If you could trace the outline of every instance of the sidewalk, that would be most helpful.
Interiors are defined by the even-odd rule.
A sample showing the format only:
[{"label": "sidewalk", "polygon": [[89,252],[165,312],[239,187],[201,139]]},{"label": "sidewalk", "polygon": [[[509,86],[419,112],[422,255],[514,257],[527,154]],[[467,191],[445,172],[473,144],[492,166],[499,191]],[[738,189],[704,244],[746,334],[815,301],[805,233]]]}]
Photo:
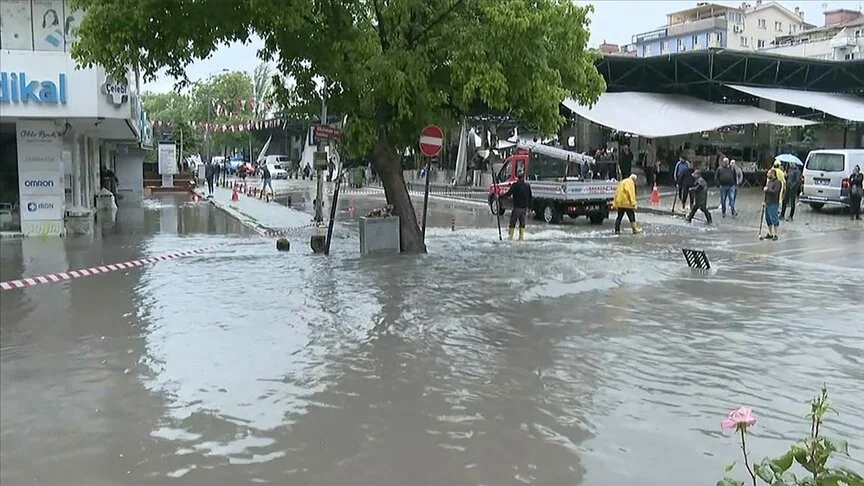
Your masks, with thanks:
[{"label": "sidewalk", "polygon": [[231,188],[215,187],[212,199],[206,197],[206,188],[196,188],[195,193],[201,198],[209,201],[261,235],[283,234],[315,226],[310,215],[304,212],[289,208],[274,202],[269,202],[253,197],[238,193],[239,201],[231,201],[232,193]]}]

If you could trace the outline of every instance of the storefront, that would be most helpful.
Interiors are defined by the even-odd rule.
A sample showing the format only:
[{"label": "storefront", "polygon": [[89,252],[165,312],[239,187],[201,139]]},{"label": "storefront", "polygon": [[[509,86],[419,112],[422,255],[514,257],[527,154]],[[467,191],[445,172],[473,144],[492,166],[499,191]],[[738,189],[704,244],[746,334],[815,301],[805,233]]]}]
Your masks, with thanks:
[{"label": "storefront", "polygon": [[101,186],[100,167],[125,174],[133,180],[122,181],[133,189],[142,187],[141,172],[143,153],[140,149],[142,137],[148,135],[137,92],[126,83],[115,82],[99,68],[77,70],[67,51],[4,50],[0,51],[0,192],[0,232],[27,235],[61,236],[66,233],[88,233],[93,231],[95,196]]}]

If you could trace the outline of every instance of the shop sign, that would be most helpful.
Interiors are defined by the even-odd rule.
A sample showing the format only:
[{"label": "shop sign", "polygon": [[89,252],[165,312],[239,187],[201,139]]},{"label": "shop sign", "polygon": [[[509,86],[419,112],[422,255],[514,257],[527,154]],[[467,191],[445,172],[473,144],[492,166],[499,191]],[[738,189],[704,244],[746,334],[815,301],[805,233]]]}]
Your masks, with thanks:
[{"label": "shop sign", "polygon": [[[62,139],[53,121],[43,120],[21,120],[16,123],[18,148],[18,170],[22,231],[27,234],[44,231],[44,226],[37,230],[35,226],[24,224],[35,221],[49,223],[63,223],[65,198],[64,165],[62,159]],[[23,231],[26,225],[30,230]]]},{"label": "shop sign", "polygon": [[172,175],[177,174],[177,154],[176,145],[172,143],[160,143],[158,146],[157,157],[159,173],[161,175]]},{"label": "shop sign", "polygon": [[60,73],[57,82],[49,80],[30,79],[25,72],[5,72],[0,72],[0,104],[32,104],[63,105],[67,104],[67,83],[66,74]]},{"label": "shop sign", "polygon": [[50,196],[20,195],[21,207],[25,209],[22,212],[22,219],[29,221],[41,221],[62,220],[64,211],[63,196]]},{"label": "shop sign", "polygon": [[125,82],[115,82],[110,76],[106,76],[105,81],[102,86],[102,92],[107,96],[108,102],[118,107],[119,107],[126,103],[129,99],[129,85]]}]

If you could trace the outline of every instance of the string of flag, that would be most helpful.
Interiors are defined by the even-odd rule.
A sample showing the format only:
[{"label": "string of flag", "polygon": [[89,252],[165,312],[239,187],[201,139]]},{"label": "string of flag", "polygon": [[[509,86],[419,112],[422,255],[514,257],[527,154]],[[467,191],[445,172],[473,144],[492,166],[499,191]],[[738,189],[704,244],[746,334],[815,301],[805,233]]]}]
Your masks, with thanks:
[{"label": "string of flag", "polygon": [[[287,121],[280,119],[265,119],[267,120],[233,122],[224,123],[218,122],[189,122],[193,129],[202,132],[234,132],[234,133],[275,129],[283,130],[287,128]],[[175,124],[157,120],[152,122],[156,133],[172,129]]]}]

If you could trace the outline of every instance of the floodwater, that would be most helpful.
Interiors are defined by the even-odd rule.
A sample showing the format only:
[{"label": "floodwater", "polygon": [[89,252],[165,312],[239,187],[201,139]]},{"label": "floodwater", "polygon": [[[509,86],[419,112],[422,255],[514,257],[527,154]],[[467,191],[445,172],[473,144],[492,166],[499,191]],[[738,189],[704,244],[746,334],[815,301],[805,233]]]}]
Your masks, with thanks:
[{"label": "floodwater", "polygon": [[[305,235],[292,237],[292,253],[276,254],[272,240],[257,240],[213,206],[170,198],[148,200],[143,209],[122,209],[114,226],[92,240],[1,242],[3,280],[225,243],[217,251],[131,270],[2,294],[0,309],[0,455],[2,484],[126,484],[507,485],[714,484],[738,453],[734,439],[721,435],[719,424],[728,409],[752,405],[758,418],[752,443],[755,458],[778,452],[806,431],[804,402],[826,381],[840,417],[832,418],[825,431],[860,443],[864,426],[864,329],[860,316],[861,272],[841,265],[794,263],[734,249],[736,236],[657,219],[643,237],[609,237],[609,231],[577,222],[561,227],[534,226],[523,243],[501,243],[489,214],[432,202],[428,256],[362,259],[357,255],[356,224],[339,227],[330,258],[308,254]],[[712,274],[696,274],[686,268],[679,252],[683,245],[717,249]],[[864,245],[862,232],[837,235],[852,247]],[[360,214],[370,203],[361,197],[342,200]],[[451,214],[457,215],[457,231],[450,231]],[[851,464],[861,470],[860,449]]]}]

